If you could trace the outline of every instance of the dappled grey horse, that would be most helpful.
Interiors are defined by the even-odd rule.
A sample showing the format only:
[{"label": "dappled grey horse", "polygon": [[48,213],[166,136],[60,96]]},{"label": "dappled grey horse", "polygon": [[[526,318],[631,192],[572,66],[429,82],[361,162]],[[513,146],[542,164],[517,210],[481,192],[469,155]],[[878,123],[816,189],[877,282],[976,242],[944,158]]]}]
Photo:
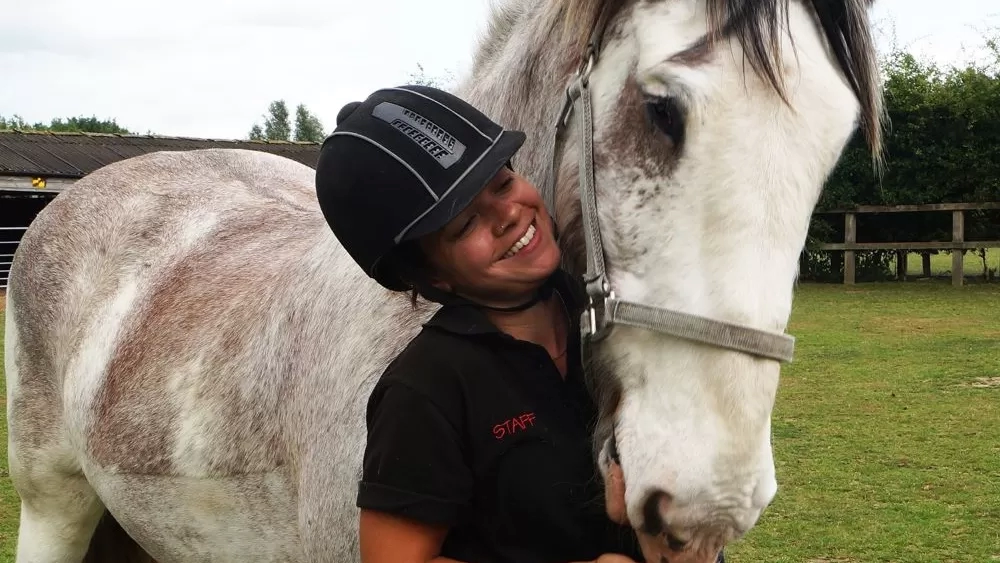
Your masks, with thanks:
[{"label": "dappled grey horse", "polygon": [[[855,128],[866,134],[878,162],[882,107],[876,60],[864,0],[510,0],[495,9],[460,94],[508,127],[526,131],[529,139],[514,165],[553,198],[569,270],[587,277],[591,303],[584,317],[589,379],[602,414],[593,442],[603,472],[611,454],[622,460],[628,518],[635,528],[661,534],[671,561],[710,561],[721,547],[752,528],[777,491],[769,431],[781,360],[788,360],[792,341],[783,333],[790,314],[797,261],[820,190]],[[434,309],[386,292],[362,274],[330,233],[316,204],[311,168],[258,152],[208,150],[145,155],[99,169],[57,197],[32,223],[14,260],[7,302],[5,341],[11,477],[22,500],[17,562],[74,562],[103,553],[109,561],[134,552],[163,561],[357,561],[355,497],[365,438],[364,405],[377,376]]]}]

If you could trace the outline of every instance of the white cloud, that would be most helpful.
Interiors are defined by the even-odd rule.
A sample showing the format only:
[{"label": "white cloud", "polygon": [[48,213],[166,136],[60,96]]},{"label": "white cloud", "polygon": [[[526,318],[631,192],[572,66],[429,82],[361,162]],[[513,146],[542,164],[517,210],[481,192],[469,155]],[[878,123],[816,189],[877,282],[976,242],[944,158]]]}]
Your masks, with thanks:
[{"label": "white cloud", "polygon": [[[114,117],[121,124],[138,131],[187,136],[237,138],[245,136],[253,122],[260,119],[270,101],[283,98],[291,105],[305,103],[330,129],[342,104],[363,97],[380,86],[402,83],[422,64],[429,76],[460,75],[469,65],[475,41],[485,24],[490,0],[383,0],[376,2],[333,0],[149,0],[142,2],[115,0],[1,0],[5,23],[0,45],[0,115],[19,114],[31,122],[76,115]],[[969,25],[984,25],[1000,8],[991,6],[995,0],[951,0],[945,10],[928,0],[878,0],[875,16],[894,20],[901,45],[913,42],[929,54],[944,60],[955,60],[962,42],[978,45],[980,36]]]}]

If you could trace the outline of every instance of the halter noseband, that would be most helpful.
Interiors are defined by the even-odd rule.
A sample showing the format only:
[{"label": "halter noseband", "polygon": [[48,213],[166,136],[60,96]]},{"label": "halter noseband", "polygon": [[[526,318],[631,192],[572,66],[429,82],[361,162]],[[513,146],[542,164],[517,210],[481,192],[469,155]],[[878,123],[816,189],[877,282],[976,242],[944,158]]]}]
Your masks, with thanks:
[{"label": "halter noseband", "polygon": [[554,194],[558,173],[558,161],[564,134],[575,107],[580,128],[579,187],[587,260],[587,271],[583,279],[588,297],[588,304],[581,317],[581,331],[583,339],[595,342],[605,337],[612,324],[627,325],[786,363],[792,360],[795,341],[791,336],[659,307],[654,307],[617,298],[606,274],[603,245],[597,208],[593,156],[593,118],[589,79],[600,53],[601,41],[610,18],[605,9],[599,16],[582,57],[580,66],[566,90],[566,98],[556,124],[553,156],[543,196],[550,213],[555,218]]}]

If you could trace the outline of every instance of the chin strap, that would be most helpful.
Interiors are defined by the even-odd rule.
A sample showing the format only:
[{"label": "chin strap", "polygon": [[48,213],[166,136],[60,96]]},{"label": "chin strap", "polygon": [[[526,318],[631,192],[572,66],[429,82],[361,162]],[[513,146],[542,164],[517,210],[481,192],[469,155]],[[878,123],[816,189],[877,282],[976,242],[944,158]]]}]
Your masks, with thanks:
[{"label": "chin strap", "polygon": [[487,310],[504,313],[513,313],[526,310],[537,304],[550,298],[554,290],[554,284],[551,278],[544,282],[530,299],[523,303],[508,307],[500,307],[483,304],[453,292],[447,292],[433,287],[419,288],[419,293],[429,300],[448,306],[471,306]]}]

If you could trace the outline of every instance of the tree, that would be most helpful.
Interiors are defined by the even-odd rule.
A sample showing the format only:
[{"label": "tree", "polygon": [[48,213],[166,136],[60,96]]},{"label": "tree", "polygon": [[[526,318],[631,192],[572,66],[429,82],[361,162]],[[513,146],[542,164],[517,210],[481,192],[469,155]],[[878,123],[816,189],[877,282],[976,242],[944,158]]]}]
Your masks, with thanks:
[{"label": "tree", "polygon": [[305,105],[299,104],[296,109],[295,132],[294,137],[295,141],[302,141],[321,142],[324,137],[324,133],[323,126],[320,120],[309,112]]},{"label": "tree", "polygon": [[48,125],[41,122],[29,124],[20,116],[16,114],[11,118],[0,117],[0,129],[14,129],[28,131],[78,132],[121,134],[132,134],[129,130],[118,125],[115,119],[100,119],[95,116],[85,117],[53,118]]},{"label": "tree", "polygon": [[248,134],[249,140],[290,141],[293,137],[297,141],[304,141],[321,142],[324,136],[323,126],[319,118],[312,114],[304,104],[299,104],[296,108],[294,135],[287,103],[283,100],[275,100],[269,104],[267,114],[263,115],[264,121],[263,127],[257,123],[253,124]]},{"label": "tree", "polygon": [[439,76],[435,77],[427,75],[425,70],[421,64],[417,63],[417,71],[410,73],[408,80],[409,84],[422,85],[445,90],[449,89],[454,84],[454,77],[450,71],[446,72],[446,76]]},{"label": "tree", "polygon": [[[881,180],[875,176],[867,148],[860,134],[852,139],[828,181],[819,203],[819,209],[844,208],[860,205],[882,205],[1000,201],[1000,51],[997,37],[985,40],[991,60],[944,68],[896,48],[883,61],[884,86],[891,131],[886,137],[887,170]],[[943,213],[905,213],[876,217],[858,216],[857,235],[859,241],[905,241],[948,240],[951,234],[950,215]],[[986,213],[980,215],[968,213],[965,233],[969,239],[1000,239],[1000,222]],[[842,240],[842,217],[815,215],[810,225],[811,242]],[[875,264],[873,272],[888,266],[892,252],[864,252],[864,258]],[[818,269],[835,269],[827,254],[807,249],[805,261],[824,265]],[[833,278],[838,272],[826,271]]]},{"label": "tree", "polygon": [[34,127],[29,124],[19,115],[15,114],[10,118],[6,118],[0,115],[0,130],[35,130]]},{"label": "tree", "polygon": [[286,104],[284,100],[275,100],[269,106],[268,111],[269,115],[265,116],[264,128],[265,138],[269,140],[277,140],[286,141],[290,140],[291,134],[291,126],[289,112]]}]

